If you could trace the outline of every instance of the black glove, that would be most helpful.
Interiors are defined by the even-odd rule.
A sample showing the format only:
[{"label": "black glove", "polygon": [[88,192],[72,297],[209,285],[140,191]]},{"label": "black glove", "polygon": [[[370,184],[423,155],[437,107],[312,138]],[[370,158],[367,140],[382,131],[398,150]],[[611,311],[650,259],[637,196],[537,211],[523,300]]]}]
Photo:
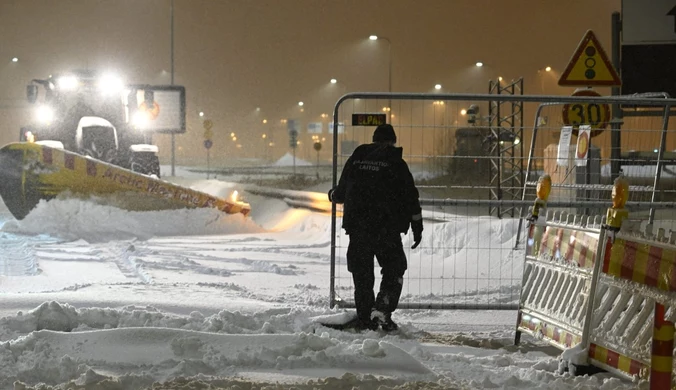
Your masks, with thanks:
[{"label": "black glove", "polygon": [[420,243],[422,239],[423,224],[422,219],[418,219],[420,220],[415,220],[411,222],[411,228],[413,233],[414,243],[411,249],[413,249],[417,248]]},{"label": "black glove", "polygon": [[333,194],[335,189],[330,189],[328,192],[328,197],[329,201],[333,202]]}]

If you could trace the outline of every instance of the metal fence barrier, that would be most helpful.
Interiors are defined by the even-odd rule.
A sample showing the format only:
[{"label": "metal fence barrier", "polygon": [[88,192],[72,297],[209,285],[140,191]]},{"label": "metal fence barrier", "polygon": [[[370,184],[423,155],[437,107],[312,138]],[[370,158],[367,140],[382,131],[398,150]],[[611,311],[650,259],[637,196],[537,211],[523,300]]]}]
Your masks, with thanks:
[{"label": "metal fence barrier", "polygon": [[[594,215],[609,206],[612,180],[622,171],[630,183],[631,198],[627,206],[637,218],[649,217],[656,226],[674,230],[674,207],[676,199],[676,157],[676,138],[668,130],[676,128],[669,120],[670,108],[676,100],[654,95],[613,97],[445,94],[351,93],[340,98],[336,104],[331,127],[333,158],[333,186],[337,184],[344,163],[358,145],[370,142],[376,121],[364,127],[353,121],[355,114],[379,114],[361,117],[383,118],[395,128],[398,146],[404,147],[404,158],[411,169],[422,200],[425,228],[421,245],[415,250],[406,249],[409,267],[405,279],[400,308],[441,309],[498,309],[513,310],[518,307],[524,264],[523,219],[535,195],[535,184],[540,176],[548,173],[554,181],[548,209],[576,214]],[[575,135],[565,151],[559,145],[564,121],[563,110],[600,113],[606,105],[617,105],[635,113],[650,112],[650,116],[627,116],[623,119],[601,117],[622,130],[597,129],[588,144],[589,151],[583,161],[576,155]],[[330,306],[354,307],[352,280],[346,266],[346,252],[349,239],[341,229],[341,221],[335,203],[332,208]],[[404,239],[405,249],[410,247],[410,232]],[[501,104],[509,105],[510,109],[494,110]],[[511,116],[509,122],[497,115]],[[617,131],[621,131],[621,139],[617,144]]]}]

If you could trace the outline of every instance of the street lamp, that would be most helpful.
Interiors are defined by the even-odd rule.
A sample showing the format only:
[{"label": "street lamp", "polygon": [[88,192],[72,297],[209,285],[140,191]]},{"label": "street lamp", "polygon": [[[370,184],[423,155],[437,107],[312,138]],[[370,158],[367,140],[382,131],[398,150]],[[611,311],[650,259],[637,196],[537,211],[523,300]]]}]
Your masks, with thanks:
[{"label": "street lamp", "polygon": [[16,63],[17,61],[18,63],[18,57],[13,57],[12,60],[12,62]]},{"label": "street lamp", "polygon": [[337,83],[337,79],[333,78],[330,80],[331,85],[332,84],[336,84]]},{"label": "street lamp", "polygon": [[551,66],[546,66],[546,67],[538,69],[537,72],[541,82],[541,91],[544,95],[545,89],[545,78],[547,73],[549,73],[553,75],[551,76],[555,76],[552,72],[553,70]]},{"label": "street lamp", "polygon": [[[370,35],[369,39],[374,41],[381,40],[385,40],[388,44],[388,92],[391,93],[392,91],[392,48],[392,44],[389,38],[379,36],[375,35]],[[391,107],[391,100],[390,98],[388,105]],[[390,116],[390,124],[391,122],[391,114]]]}]

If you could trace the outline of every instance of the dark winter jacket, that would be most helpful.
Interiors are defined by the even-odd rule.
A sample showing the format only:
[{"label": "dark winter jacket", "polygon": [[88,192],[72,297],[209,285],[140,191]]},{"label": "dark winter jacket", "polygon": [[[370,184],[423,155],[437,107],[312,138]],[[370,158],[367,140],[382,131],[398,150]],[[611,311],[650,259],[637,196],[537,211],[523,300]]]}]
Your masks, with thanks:
[{"label": "dark winter jacket", "polygon": [[359,145],[345,164],[337,187],[329,193],[331,199],[337,203],[343,203],[343,227],[347,233],[366,234],[384,231],[406,233],[413,217],[420,218],[421,210],[418,198],[419,194],[408,166],[402,157],[403,148],[381,143]]}]

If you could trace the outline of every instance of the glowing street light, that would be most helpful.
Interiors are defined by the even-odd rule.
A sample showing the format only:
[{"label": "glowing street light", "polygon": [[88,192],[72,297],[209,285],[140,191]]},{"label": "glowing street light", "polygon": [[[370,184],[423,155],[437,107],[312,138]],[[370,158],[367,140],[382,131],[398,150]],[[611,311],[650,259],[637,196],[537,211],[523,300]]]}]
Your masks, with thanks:
[{"label": "glowing street light", "polygon": [[[384,37],[380,37],[376,35],[369,35],[369,39],[373,41],[380,40],[385,40],[388,44],[388,92],[392,93],[392,44],[389,38]],[[391,106],[391,99],[388,105]],[[390,123],[391,121],[391,115],[390,117]]]},{"label": "glowing street light", "polygon": [[483,62],[479,61],[474,64],[478,67],[482,67],[484,65]]},{"label": "glowing street light", "polygon": [[200,111],[199,114],[200,117],[204,117],[204,112]]},{"label": "glowing street light", "polygon": [[442,86],[441,84],[437,84],[433,87],[437,90],[439,90],[443,87]]},{"label": "glowing street light", "polygon": [[539,78],[540,76],[541,88],[541,92],[544,93],[545,91],[545,77],[550,77],[545,75],[548,73],[552,76],[551,77],[555,77],[556,76],[554,71],[552,67],[550,66],[546,66],[546,67],[538,69],[537,71]]},{"label": "glowing street light", "polygon": [[300,101],[299,100],[298,105],[302,107],[304,104],[304,102]]},{"label": "glowing street light", "polygon": [[332,84],[336,84],[337,83],[337,79],[333,78],[330,80],[331,85]]},{"label": "glowing street light", "polygon": [[15,63],[18,62],[18,58],[17,57],[13,57],[11,61]]}]

